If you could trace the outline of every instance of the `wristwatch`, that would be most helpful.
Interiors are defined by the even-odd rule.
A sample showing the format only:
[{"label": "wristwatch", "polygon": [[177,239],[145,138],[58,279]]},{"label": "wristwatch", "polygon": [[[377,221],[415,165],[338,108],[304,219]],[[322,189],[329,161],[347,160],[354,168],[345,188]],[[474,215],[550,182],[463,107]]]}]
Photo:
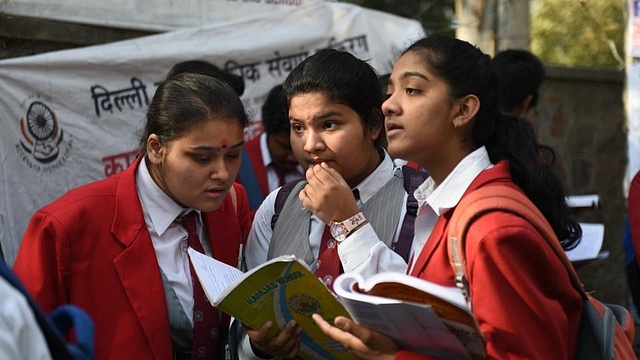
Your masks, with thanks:
[{"label": "wristwatch", "polygon": [[367,222],[367,221],[362,212],[360,212],[355,215],[343,221],[337,222],[332,222],[330,225],[330,232],[332,236],[336,241],[340,242],[344,241],[351,232]]}]

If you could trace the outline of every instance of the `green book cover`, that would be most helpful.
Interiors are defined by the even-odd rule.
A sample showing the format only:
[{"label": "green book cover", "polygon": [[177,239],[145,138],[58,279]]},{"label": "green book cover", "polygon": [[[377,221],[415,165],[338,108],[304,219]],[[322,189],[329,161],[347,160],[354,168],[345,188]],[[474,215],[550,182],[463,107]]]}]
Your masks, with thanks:
[{"label": "green book cover", "polygon": [[315,312],[330,322],[339,315],[351,318],[346,309],[314,274],[304,265],[293,256],[284,256],[271,260],[247,273],[243,273],[232,267],[190,249],[189,254],[199,279],[211,303],[218,308],[253,329],[257,329],[270,320],[274,325],[269,336],[276,336],[290,320],[295,320],[304,331],[301,335],[300,358],[312,360],[319,359],[357,359],[348,350],[322,333],[311,317]]}]

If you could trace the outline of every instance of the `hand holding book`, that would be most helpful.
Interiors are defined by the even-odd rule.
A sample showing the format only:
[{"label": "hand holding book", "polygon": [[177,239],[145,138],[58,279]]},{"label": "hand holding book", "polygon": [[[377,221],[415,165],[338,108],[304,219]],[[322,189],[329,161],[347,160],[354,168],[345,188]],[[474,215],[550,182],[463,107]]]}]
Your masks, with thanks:
[{"label": "hand holding book", "polygon": [[304,359],[355,359],[355,356],[320,330],[312,318],[312,314],[318,314],[331,323],[337,316],[342,316],[368,328],[389,336],[397,342],[400,347],[442,358],[457,359],[482,358],[484,354],[484,342],[474,317],[467,307],[459,290],[440,286],[420,279],[399,273],[379,273],[366,280],[354,273],[342,274],[334,282],[335,295],[304,265],[293,256],[285,256],[273,259],[247,273],[243,273],[232,267],[189,249],[189,255],[207,296],[213,305],[237,319],[251,329],[258,329],[268,321],[273,323],[269,336],[274,337],[293,319],[303,330],[298,356]]}]

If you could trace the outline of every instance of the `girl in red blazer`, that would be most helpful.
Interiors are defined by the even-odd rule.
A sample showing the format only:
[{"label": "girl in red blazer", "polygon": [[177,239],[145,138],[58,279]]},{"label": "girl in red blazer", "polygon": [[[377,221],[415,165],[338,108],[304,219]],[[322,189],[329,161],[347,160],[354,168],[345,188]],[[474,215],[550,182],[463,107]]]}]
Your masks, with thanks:
[{"label": "girl in red blazer", "polygon": [[[578,224],[570,220],[561,184],[552,172],[550,165],[542,163],[541,151],[551,150],[538,145],[531,125],[523,119],[501,114],[498,104],[497,79],[491,67],[491,58],[469,43],[442,35],[431,35],[412,44],[395,63],[388,88],[388,98],[383,105],[390,155],[419,163],[432,176],[414,193],[420,204],[416,221],[416,236],[410,274],[447,286],[455,286],[454,275],[447,252],[447,231],[452,211],[465,195],[483,186],[499,184],[522,191],[543,213],[566,249],[572,247],[582,235]],[[494,212],[479,219],[470,228],[466,244],[467,268],[472,309],[485,336],[487,359],[574,359],[582,304],[580,294],[573,288],[566,270],[551,248],[529,222],[509,213]],[[313,316],[323,331],[360,357],[367,359],[429,359],[423,355],[400,349],[394,340],[374,330],[362,327],[345,318],[337,317],[333,327],[318,315]]]},{"label": "girl in red blazer", "polygon": [[[46,312],[68,302],[86,310],[95,322],[95,359],[159,359],[166,360],[191,358],[192,353],[203,356],[198,359],[218,359],[227,327],[224,319],[211,306],[194,315],[197,299],[187,253],[187,239],[197,242],[206,254],[237,267],[239,250],[250,227],[248,203],[244,188],[233,182],[239,170],[243,131],[247,118],[242,103],[229,86],[209,76],[182,73],[159,86],[149,107],[141,145],[142,154],[132,166],[116,175],[72,190],[34,214],[24,236],[14,270]],[[207,346],[194,349],[194,322],[200,323],[202,318],[214,321],[207,331]],[[195,213],[195,232],[188,232],[184,214]]]}]

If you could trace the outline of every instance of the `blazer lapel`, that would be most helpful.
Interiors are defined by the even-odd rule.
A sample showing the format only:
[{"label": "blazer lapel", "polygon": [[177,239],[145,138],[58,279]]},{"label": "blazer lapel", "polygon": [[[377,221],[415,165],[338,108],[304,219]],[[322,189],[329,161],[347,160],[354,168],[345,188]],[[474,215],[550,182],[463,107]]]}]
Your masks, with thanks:
[{"label": "blazer lapel", "polygon": [[[449,216],[440,216],[437,221],[429,237],[415,262],[415,264],[411,270],[411,275],[418,276],[423,271],[427,264],[434,254],[437,248],[439,248],[442,241],[446,241],[446,227],[448,223]],[[446,244],[444,244],[445,248]]]},{"label": "blazer lapel", "polygon": [[116,210],[111,229],[113,235],[125,247],[121,254],[114,259],[113,263],[133,309],[146,336],[155,358],[163,358],[172,351],[167,305],[165,299],[161,276],[151,239],[145,223],[142,208],[137,195],[135,184],[135,170],[140,161],[140,157],[132,166],[124,171],[118,185],[116,196]]}]

